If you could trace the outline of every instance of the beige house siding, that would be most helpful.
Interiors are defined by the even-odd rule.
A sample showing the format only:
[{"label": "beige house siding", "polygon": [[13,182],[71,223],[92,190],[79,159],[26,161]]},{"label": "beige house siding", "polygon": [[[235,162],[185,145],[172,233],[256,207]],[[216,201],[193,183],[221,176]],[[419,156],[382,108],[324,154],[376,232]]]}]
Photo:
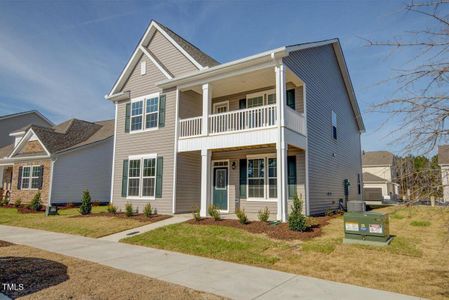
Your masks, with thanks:
[{"label": "beige house siding", "polygon": [[[112,202],[119,208],[123,210],[126,203],[129,202],[141,212],[148,201],[160,213],[172,213],[174,149],[175,110],[176,90],[164,91],[166,99],[165,127],[155,130],[136,133],[125,133],[125,121],[126,117],[125,112],[127,100],[117,103],[117,117],[116,140],[114,171]],[[155,153],[159,156],[163,156],[163,173],[162,198],[157,198],[154,200],[128,200],[121,196],[123,161],[130,155],[150,154]],[[123,90],[129,90],[131,94],[131,98],[142,96],[157,92],[162,92],[154,83],[167,78],[144,55],[141,59],[147,60],[147,71],[146,75],[140,75],[140,63],[137,64]]]},{"label": "beige house siding", "polygon": [[391,182],[392,180],[392,171],[390,166],[386,166],[374,167],[363,166],[362,170],[364,171],[362,172],[367,172],[382,178],[386,180]]},{"label": "beige house siding", "polygon": [[[24,203],[30,203],[35,194],[39,191],[41,192],[41,205],[47,205],[49,193],[50,176],[51,172],[51,159],[43,159],[41,160],[30,161],[22,162],[18,162],[14,164],[13,169],[13,173],[11,191],[11,201],[14,202],[19,199]],[[34,189],[17,189],[18,183],[19,172],[19,168],[25,166],[40,166],[42,165],[44,166],[42,190]]]},{"label": "beige house siding", "polygon": [[202,115],[202,95],[197,93],[193,91],[187,91],[180,93],[179,106],[179,115],[180,119],[184,119],[188,118],[197,117]]},{"label": "beige house siding", "polygon": [[193,63],[189,60],[168,40],[158,31],[156,31],[149,43],[148,48],[161,63],[176,77],[183,74],[197,70]]},{"label": "beige house siding", "polygon": [[177,160],[177,171],[176,194],[176,213],[189,212],[200,208],[201,196],[201,155],[200,151],[188,152],[178,153]]}]

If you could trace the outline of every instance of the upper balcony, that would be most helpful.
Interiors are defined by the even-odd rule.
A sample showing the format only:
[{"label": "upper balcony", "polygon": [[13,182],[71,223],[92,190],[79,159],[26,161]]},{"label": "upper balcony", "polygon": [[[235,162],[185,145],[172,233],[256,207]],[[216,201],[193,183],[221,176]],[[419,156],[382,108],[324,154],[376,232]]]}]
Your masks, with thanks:
[{"label": "upper balcony", "polygon": [[195,150],[258,145],[276,143],[279,138],[280,127],[287,128],[290,133],[298,135],[304,140],[306,135],[306,127],[304,113],[304,84],[289,70],[284,71],[283,78],[277,78],[279,72],[275,72],[274,66],[262,69],[187,87],[181,88],[178,97],[178,122],[177,126],[178,146],[178,151],[191,151]]}]

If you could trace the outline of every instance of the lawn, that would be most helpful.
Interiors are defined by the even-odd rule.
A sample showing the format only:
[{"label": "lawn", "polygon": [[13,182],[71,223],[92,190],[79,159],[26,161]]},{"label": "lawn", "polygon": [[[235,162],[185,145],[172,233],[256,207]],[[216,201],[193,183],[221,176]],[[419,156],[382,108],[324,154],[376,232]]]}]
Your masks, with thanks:
[{"label": "lawn", "polygon": [[[138,220],[114,217],[110,216],[102,216],[90,217],[80,216],[79,209],[75,208],[59,210],[59,215],[46,217],[44,213],[28,213],[26,214],[18,213],[15,208],[0,208],[0,225],[7,225],[24,227],[79,235],[97,238],[144,225],[150,222],[143,222]],[[106,212],[107,208],[104,206],[94,206],[91,213],[97,213]]]},{"label": "lawn", "polygon": [[10,244],[0,241],[0,283],[10,283],[23,284],[23,290],[13,291],[5,291],[0,285],[0,292],[6,293],[10,297],[14,299],[18,296],[22,299],[30,298],[35,299],[158,299],[222,299],[221,297],[197,291],[177,285],[135,274],[130,273],[105,266],[25,246]]},{"label": "lawn", "polygon": [[123,240],[123,242],[164,249],[258,266],[325,279],[434,299],[449,299],[449,208],[415,207],[410,208],[400,207],[390,207],[378,210],[390,213],[390,233],[396,236],[391,245],[385,248],[379,247],[343,244],[342,217],[332,219],[329,224],[323,228],[323,235],[306,241],[282,241],[271,239],[264,235],[251,233],[235,228],[212,225],[194,225],[185,223],[168,226]]}]

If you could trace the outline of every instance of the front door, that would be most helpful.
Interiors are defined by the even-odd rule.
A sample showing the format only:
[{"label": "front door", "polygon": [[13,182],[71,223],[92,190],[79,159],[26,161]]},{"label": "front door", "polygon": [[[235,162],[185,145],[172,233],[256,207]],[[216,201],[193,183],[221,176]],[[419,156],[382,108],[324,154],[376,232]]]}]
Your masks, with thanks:
[{"label": "front door", "polygon": [[228,210],[228,167],[218,167],[214,168],[213,181],[213,203],[219,210],[226,211]]}]

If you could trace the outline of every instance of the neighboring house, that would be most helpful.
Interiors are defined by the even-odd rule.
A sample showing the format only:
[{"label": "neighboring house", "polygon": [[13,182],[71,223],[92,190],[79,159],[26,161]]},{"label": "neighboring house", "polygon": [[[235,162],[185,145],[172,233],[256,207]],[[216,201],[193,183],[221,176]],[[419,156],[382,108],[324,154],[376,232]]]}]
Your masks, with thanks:
[{"label": "neighboring house", "polygon": [[305,212],[309,215],[322,214],[328,209],[337,209],[341,200],[361,200],[361,156],[360,135],[365,129],[338,39],[287,46],[226,63],[221,64],[160,23],[152,21],[142,37],[130,59],[106,98],[115,104],[116,112],[112,203],[122,209],[128,201],[141,210],[147,202],[163,214],[188,212],[198,208],[202,216],[206,216],[208,206],[214,204],[224,213],[234,213],[239,208],[253,215],[267,206],[275,219],[286,221],[292,197],[298,195],[305,203]]},{"label": "neighboring house", "polygon": [[398,199],[399,193],[399,185],[397,182],[395,159],[393,154],[387,151],[373,151],[371,152],[363,152],[363,158],[362,162],[363,166],[363,176],[364,198],[365,201],[375,201],[394,200]]},{"label": "neighboring house", "polygon": [[114,124],[113,120],[96,122],[95,123],[74,119],[72,119],[52,127],[44,127],[36,125],[30,125],[13,132],[19,134],[20,140],[17,144],[13,144],[0,148],[0,182],[11,187],[8,191],[13,202],[20,198],[23,203],[30,202],[36,192],[40,190],[43,204],[59,204],[80,202],[83,190],[89,189],[93,201],[108,202],[110,197],[111,177],[111,165],[113,149],[113,142]]},{"label": "neighboring house", "polygon": [[31,111],[21,112],[13,114],[6,115],[0,116],[0,148],[13,143],[17,140],[15,134],[11,135],[12,132],[18,129],[28,125],[33,124],[40,126],[46,127],[50,127],[55,125],[39,112],[35,110]]},{"label": "neighboring house", "polygon": [[438,163],[441,169],[441,173],[443,190],[443,201],[445,202],[449,202],[449,145],[442,145],[438,147]]}]

